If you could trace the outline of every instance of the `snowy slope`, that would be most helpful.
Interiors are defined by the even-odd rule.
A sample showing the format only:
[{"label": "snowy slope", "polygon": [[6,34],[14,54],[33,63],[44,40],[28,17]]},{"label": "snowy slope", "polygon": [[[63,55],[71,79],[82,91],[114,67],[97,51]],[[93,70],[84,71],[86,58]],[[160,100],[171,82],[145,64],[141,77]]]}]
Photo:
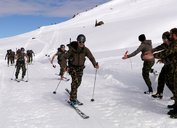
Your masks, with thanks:
[{"label": "snowy slope", "polygon": [[[81,13],[71,20],[58,24],[50,26],[44,26],[31,32],[4,39],[0,39],[0,111],[0,127],[5,128],[79,128],[155,128],[176,128],[177,120],[170,119],[167,114],[168,110],[166,106],[173,103],[169,98],[171,94],[169,90],[165,87],[164,98],[161,100],[153,100],[150,95],[144,95],[143,93],[147,88],[142,78],[141,74],[142,62],[139,56],[123,61],[121,58],[126,50],[133,51],[139,44],[137,38],[140,33],[145,33],[148,39],[152,39],[154,47],[161,42],[161,34],[165,31],[177,26],[176,4],[176,0],[113,0],[109,2],[94,8],[86,12]],[[47,54],[52,56],[60,45],[69,43],[69,39],[75,40],[79,33],[85,34],[87,38],[86,46],[90,48],[100,65],[97,76],[95,95],[94,96],[95,101],[91,102],[95,74],[95,70],[90,62],[86,60],[86,67],[84,73],[82,85],[79,87],[78,98],[85,104],[79,108],[91,117],[85,121],[64,101],[68,98],[65,92],[65,88],[70,88],[70,82],[62,82],[58,89],[56,94],[51,93],[55,90],[58,83],[58,77],[54,74],[59,72],[59,67],[55,61],[57,68],[53,68],[49,62],[49,58],[45,56]],[[28,73],[26,77],[30,82],[22,82],[18,83],[9,79],[14,78],[15,66],[8,67],[4,59],[7,49],[11,49],[15,50],[21,47],[25,47],[25,49],[33,49],[36,54],[33,65],[28,65]],[[153,84],[153,88],[156,92],[157,80],[157,76],[150,75]],[[95,19],[104,21],[104,25],[94,28]],[[157,64],[153,67],[158,71],[160,71],[162,64]],[[66,77],[71,78],[67,73]]]}]

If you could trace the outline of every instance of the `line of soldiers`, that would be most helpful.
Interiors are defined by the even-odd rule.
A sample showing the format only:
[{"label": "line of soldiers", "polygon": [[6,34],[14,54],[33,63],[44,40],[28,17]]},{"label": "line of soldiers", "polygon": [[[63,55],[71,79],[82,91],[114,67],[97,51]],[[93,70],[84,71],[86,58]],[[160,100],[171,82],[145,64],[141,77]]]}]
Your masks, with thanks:
[{"label": "line of soldiers", "polygon": [[[161,71],[164,75],[161,79],[169,88],[174,96],[174,104],[172,105],[168,105],[168,108],[173,108],[167,113],[169,114],[171,118],[177,118],[177,28],[174,28],[170,30],[170,34],[169,39],[167,38],[166,40],[169,40],[169,42],[168,46],[164,48],[165,49],[157,53],[154,53],[154,57],[161,60],[162,61],[164,61],[164,65],[162,70]],[[163,79],[164,77],[164,80],[162,80]],[[161,93],[164,91],[160,92]],[[159,84],[158,86],[160,86]],[[158,91],[157,93],[159,93]]]},{"label": "line of soldiers", "polygon": [[86,39],[85,35],[81,34],[77,36],[77,41],[75,41],[69,42],[71,43],[67,45],[69,49],[68,51],[65,50],[65,46],[63,45],[61,45],[56,54],[53,55],[51,62],[53,65],[53,61],[56,56],[58,56],[58,63],[60,66],[60,75],[62,80],[65,71],[69,71],[68,72],[71,76],[72,80],[71,85],[70,100],[72,104],[78,104],[77,99],[77,94],[78,88],[81,84],[82,81],[83,71],[85,67],[85,62],[86,58],[84,57],[88,57],[89,59],[92,63],[94,67],[94,68],[98,69],[99,67],[99,66],[91,52],[85,45]]},{"label": "line of soldiers", "polygon": [[141,58],[143,61],[142,75],[146,84],[148,88],[148,91],[143,92],[146,94],[152,94],[153,92],[152,86],[151,83],[149,76],[149,74],[152,70],[152,66],[154,65],[155,59],[155,58],[160,60],[157,61],[160,62],[164,63],[164,65],[161,70],[158,80],[157,93],[152,95],[153,98],[160,98],[160,100],[163,96],[163,92],[165,84],[166,84],[169,89],[172,93],[173,95],[172,99],[175,101],[173,105],[168,105],[167,107],[171,109],[167,114],[169,114],[171,118],[177,118],[177,28],[172,28],[169,33],[168,31],[163,33],[162,36],[163,43],[155,48],[152,48],[152,45],[151,40],[146,40],[146,38],[144,34],[141,34],[138,38],[141,43],[139,47],[133,52],[130,54],[126,53],[122,58],[123,59],[127,59],[136,55],[140,52],[142,53],[141,56]]},{"label": "line of soldiers", "polygon": [[12,65],[13,64],[15,63],[15,58],[16,60],[16,61],[15,68],[16,66],[15,78],[18,79],[18,74],[19,76],[20,69],[22,69],[22,77],[20,78],[24,79],[24,77],[26,74],[26,61],[29,65],[30,62],[31,64],[33,60],[33,56],[35,55],[33,51],[31,50],[27,50],[26,54],[25,52],[25,49],[23,47],[19,49],[16,51],[16,53],[10,49],[8,50],[7,51],[7,55],[6,53],[5,59],[5,61],[7,57],[7,63],[9,67],[9,63],[10,61]]}]

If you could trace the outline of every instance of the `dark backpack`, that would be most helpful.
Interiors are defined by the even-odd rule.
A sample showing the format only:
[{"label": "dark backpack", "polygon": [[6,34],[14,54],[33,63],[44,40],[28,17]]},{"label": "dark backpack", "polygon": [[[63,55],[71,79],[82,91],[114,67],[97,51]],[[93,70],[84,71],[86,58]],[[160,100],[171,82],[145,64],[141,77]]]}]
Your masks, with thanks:
[{"label": "dark backpack", "polygon": [[63,51],[59,48],[57,54],[57,59],[59,64],[61,62],[63,57],[66,52],[66,51],[67,50]]}]

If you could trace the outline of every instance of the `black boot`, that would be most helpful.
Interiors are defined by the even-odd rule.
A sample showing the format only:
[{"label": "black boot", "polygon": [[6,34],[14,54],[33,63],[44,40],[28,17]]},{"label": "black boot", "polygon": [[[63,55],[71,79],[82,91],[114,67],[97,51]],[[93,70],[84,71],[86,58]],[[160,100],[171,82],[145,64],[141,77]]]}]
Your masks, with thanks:
[{"label": "black boot", "polygon": [[162,99],[163,97],[162,93],[157,93],[152,95],[153,98],[157,98]]},{"label": "black boot", "polygon": [[172,100],[175,100],[175,97],[173,96],[169,98]]},{"label": "black boot", "polygon": [[172,109],[176,108],[175,107],[175,104],[171,105],[168,105],[167,108]]},{"label": "black boot", "polygon": [[173,109],[167,112],[169,113],[166,114],[170,115],[177,114],[177,110],[175,109]]},{"label": "black boot", "polygon": [[154,92],[150,91],[145,91],[144,94],[152,94]]},{"label": "black boot", "polygon": [[177,118],[177,106],[175,106],[174,109],[169,111],[168,113],[170,116],[170,118]]},{"label": "black boot", "polygon": [[152,87],[149,87],[149,90],[144,92],[144,94],[152,94],[153,92],[153,91]]}]

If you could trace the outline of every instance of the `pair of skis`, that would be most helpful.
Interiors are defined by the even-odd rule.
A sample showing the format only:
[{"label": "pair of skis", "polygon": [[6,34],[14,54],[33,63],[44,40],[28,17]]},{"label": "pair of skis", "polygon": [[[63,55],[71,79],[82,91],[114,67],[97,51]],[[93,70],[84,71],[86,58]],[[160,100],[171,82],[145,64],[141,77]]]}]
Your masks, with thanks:
[{"label": "pair of skis", "polygon": [[[78,115],[80,115],[83,119],[88,119],[90,117],[81,111],[78,107],[79,105],[83,105],[83,103],[78,100],[76,101],[77,102],[77,105],[74,105],[70,100],[67,100],[67,103],[78,113]],[[70,91],[67,88],[65,89],[67,93],[70,96]],[[78,105],[78,106],[77,105]]]}]

